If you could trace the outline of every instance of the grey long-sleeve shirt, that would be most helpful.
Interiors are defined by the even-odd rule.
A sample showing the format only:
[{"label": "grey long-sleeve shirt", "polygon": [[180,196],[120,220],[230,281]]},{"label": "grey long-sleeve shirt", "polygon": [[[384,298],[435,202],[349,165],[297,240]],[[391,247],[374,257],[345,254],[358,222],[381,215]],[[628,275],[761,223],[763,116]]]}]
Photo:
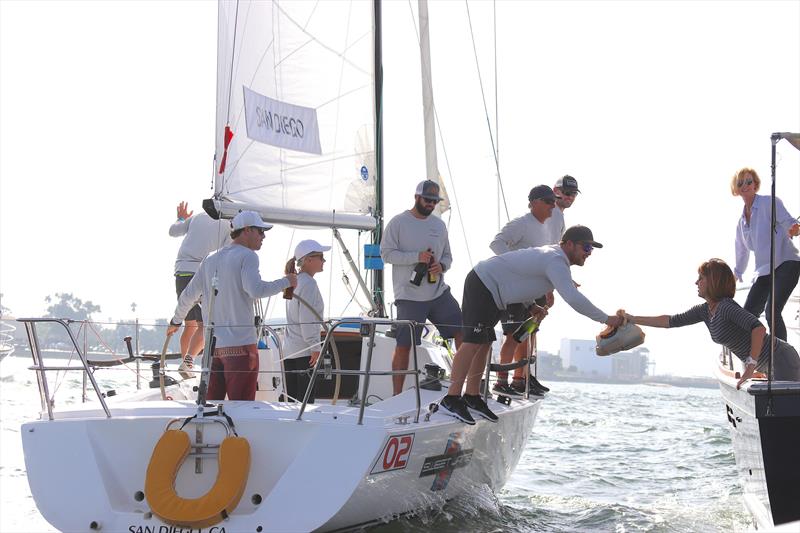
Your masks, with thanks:
[{"label": "grey long-sleeve shirt", "polygon": [[499,309],[505,309],[509,304],[518,303],[529,305],[536,299],[555,289],[562,298],[577,312],[598,322],[605,323],[608,319],[609,315],[597,307],[577,290],[571,276],[569,261],[559,245],[549,245],[535,248],[528,248],[510,252],[484,260],[476,265],[474,270],[491,294]]},{"label": "grey long-sleeve shirt", "polygon": [[[239,244],[233,243],[207,257],[201,264],[197,272],[179,298],[172,322],[176,324],[181,323],[193,305],[205,297],[202,309],[203,321],[206,326],[214,323],[217,348],[255,344],[257,340],[254,316],[253,300],[275,295],[290,285],[289,280],[284,278],[269,282],[262,281],[259,270],[259,258],[253,250]],[[216,276],[218,291],[212,302],[212,281]]]},{"label": "grey long-sleeve shirt", "polygon": [[320,333],[322,329],[320,321],[324,314],[324,302],[317,284],[313,277],[302,271],[298,276],[297,286],[294,290],[294,295],[301,298],[317,312],[315,313],[296,298],[286,301],[286,310],[287,326],[285,330],[284,349],[284,357],[288,359],[312,356],[311,351],[320,351]]},{"label": "grey long-sleeve shirt", "polygon": [[182,272],[197,272],[201,262],[208,254],[225,246],[231,242],[230,235],[231,228],[229,220],[214,220],[204,212],[200,212],[183,221],[179,220],[170,226],[169,235],[173,237],[185,236],[179,249],[175,264],[175,273]]},{"label": "grey long-sleeve shirt", "polygon": [[448,288],[444,281],[444,274],[440,275],[436,283],[429,283],[425,278],[419,287],[412,284],[410,280],[414,267],[419,261],[419,253],[430,248],[435,259],[441,263],[444,271],[449,270],[452,260],[447,229],[443,221],[433,215],[423,219],[418,219],[408,210],[392,218],[386,226],[381,243],[381,256],[384,262],[392,264],[392,278],[395,300],[428,301],[433,300],[445,292]]},{"label": "grey long-sleeve shirt", "polygon": [[552,240],[549,229],[546,223],[539,222],[530,212],[525,215],[514,219],[507,223],[495,237],[490,244],[491,250],[497,255],[516,250],[532,247],[542,246],[559,242]]}]

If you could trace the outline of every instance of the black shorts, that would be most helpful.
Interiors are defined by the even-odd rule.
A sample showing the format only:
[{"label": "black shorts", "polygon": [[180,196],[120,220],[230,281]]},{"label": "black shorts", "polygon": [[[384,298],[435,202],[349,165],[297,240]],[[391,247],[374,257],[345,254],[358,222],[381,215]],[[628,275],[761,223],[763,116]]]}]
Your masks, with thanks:
[{"label": "black shorts", "polygon": [[493,329],[500,319],[501,311],[497,306],[491,294],[476,273],[472,269],[465,279],[462,303],[462,309],[464,329],[464,342],[479,344],[489,344],[497,339]]},{"label": "black shorts", "polygon": [[[189,273],[176,273],[175,276],[176,291],[178,298],[194,276],[190,273]],[[190,310],[185,318],[188,321],[193,321],[202,322],[202,313],[199,304],[195,304]]]}]

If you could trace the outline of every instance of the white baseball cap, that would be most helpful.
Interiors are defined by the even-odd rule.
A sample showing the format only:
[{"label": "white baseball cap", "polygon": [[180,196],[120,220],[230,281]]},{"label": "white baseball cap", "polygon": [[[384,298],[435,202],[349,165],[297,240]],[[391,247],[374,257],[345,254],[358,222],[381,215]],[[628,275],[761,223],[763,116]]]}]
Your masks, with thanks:
[{"label": "white baseball cap", "polygon": [[231,224],[234,231],[248,227],[258,227],[267,230],[271,229],[273,225],[264,222],[259,214],[254,211],[240,211],[232,220]]},{"label": "white baseball cap", "polygon": [[304,240],[299,242],[295,249],[294,255],[295,259],[299,259],[311,253],[317,252],[319,253],[327,251],[332,248],[329,246],[324,246],[314,240],[308,239],[310,240]]}]

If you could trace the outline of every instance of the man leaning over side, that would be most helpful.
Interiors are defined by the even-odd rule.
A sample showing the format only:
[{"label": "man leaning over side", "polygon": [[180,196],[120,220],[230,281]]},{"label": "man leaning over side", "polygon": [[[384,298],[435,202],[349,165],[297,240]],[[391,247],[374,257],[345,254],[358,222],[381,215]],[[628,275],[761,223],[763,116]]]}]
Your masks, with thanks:
[{"label": "man leaning over side", "polygon": [[[490,248],[497,255],[521,249],[557,243],[559,239],[553,240],[547,222],[555,208],[556,198],[553,190],[548,185],[538,185],[532,188],[528,196],[530,212],[507,223],[490,244]],[[528,311],[522,303],[509,304],[502,312],[500,320],[505,338],[500,351],[500,364],[509,364],[512,360],[520,361],[528,356],[530,339],[520,344],[515,341],[512,334],[529,315]],[[514,370],[514,378],[509,386],[507,371],[497,372],[497,380],[493,388],[496,393],[512,397],[524,396],[526,384],[523,367]],[[532,394],[541,394],[549,390],[540,384],[531,376],[530,386]],[[552,291],[535,301],[540,307],[550,307],[553,303]]]},{"label": "man leaning over side", "polygon": [[[463,302],[464,340],[454,357],[451,374],[451,385],[446,396],[440,402],[442,412],[470,424],[476,424],[471,411],[495,423],[498,418],[480,395],[480,382],[485,370],[486,358],[495,339],[494,328],[500,318],[501,311],[510,304],[519,303],[535,306],[532,302],[554,289],[574,310],[593,320],[614,327],[622,325],[623,317],[608,314],[598,308],[577,290],[571,276],[570,265],[582,266],[595,248],[603,246],[594,240],[591,230],[584,226],[574,226],[566,230],[560,244],[519,250],[493,257],[478,263],[465,279]],[[546,311],[534,307],[530,314],[541,317]],[[462,397],[462,388],[466,380],[466,388]]]}]

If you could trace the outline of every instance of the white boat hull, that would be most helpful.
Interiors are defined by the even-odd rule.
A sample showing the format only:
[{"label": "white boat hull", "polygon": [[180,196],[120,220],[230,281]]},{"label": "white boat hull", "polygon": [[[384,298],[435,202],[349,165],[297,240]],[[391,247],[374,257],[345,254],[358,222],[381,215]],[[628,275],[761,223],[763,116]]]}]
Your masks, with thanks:
[{"label": "white boat hull", "polygon": [[[358,426],[358,408],[337,405],[311,405],[299,422],[297,405],[259,402],[225,402],[224,411],[234,420],[237,433],[251,443],[251,469],[243,497],[227,519],[201,531],[330,531],[388,519],[453,498],[475,485],[502,486],[518,462],[534,422],[541,399],[515,400],[508,406],[489,401],[501,419],[495,424],[482,420],[471,427],[438,412],[414,424],[415,400],[413,390],[366,408],[363,424]],[[112,418],[95,408],[58,413],[58,419],[26,423],[21,430],[31,492],[45,520],[63,531],[123,531],[137,533],[173,533],[181,530],[154,517],[143,493],[147,468],[153,448],[170,420],[195,415],[197,405],[188,401],[146,401],[111,405]],[[190,456],[181,467],[176,478],[175,491],[184,498],[199,498],[215,483],[217,472],[216,458],[203,457],[201,472],[196,474],[196,459]],[[225,435],[223,426],[203,424],[204,443],[219,443]],[[445,393],[422,390],[423,406],[435,401]],[[196,425],[190,424],[185,428],[194,442]]]}]

